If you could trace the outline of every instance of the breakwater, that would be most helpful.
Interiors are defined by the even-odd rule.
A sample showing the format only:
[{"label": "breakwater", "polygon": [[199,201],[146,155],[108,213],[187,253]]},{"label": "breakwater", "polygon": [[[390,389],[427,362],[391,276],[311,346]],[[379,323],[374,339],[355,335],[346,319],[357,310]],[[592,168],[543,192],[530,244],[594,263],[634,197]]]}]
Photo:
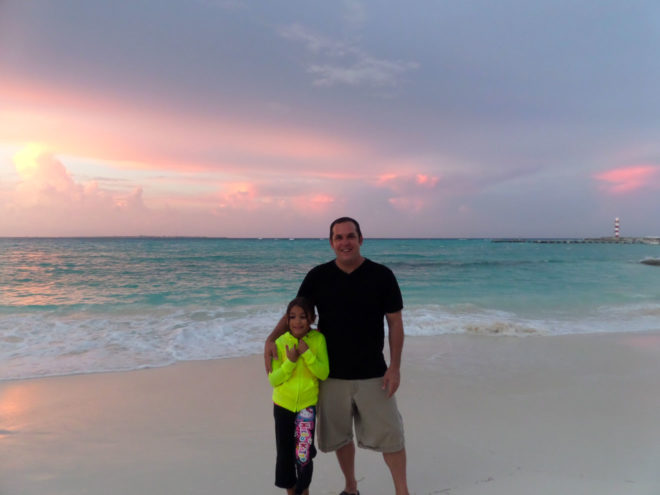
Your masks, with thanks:
[{"label": "breakwater", "polygon": [[596,238],[579,238],[557,239],[533,238],[510,238],[492,239],[492,242],[501,243],[530,243],[553,244],[634,244],[647,244],[660,245],[660,237],[600,237]]}]

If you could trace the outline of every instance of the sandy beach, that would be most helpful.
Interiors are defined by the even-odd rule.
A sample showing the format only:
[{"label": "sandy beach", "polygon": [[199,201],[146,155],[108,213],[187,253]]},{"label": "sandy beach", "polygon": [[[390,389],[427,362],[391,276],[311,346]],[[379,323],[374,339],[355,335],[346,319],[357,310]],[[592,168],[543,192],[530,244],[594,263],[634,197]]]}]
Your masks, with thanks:
[{"label": "sandy beach", "polygon": [[[409,337],[405,345],[401,388],[397,395],[406,426],[410,493],[462,495],[546,494],[651,495],[660,493],[660,339],[659,333],[515,337],[463,336]],[[274,448],[270,388],[264,373],[261,355],[240,358],[184,363],[157,369],[0,382],[0,495],[231,494],[284,493],[273,486]],[[360,450],[356,459],[362,495],[392,493],[389,475],[379,454]],[[344,485],[333,454],[318,454],[311,493],[338,494]]]}]

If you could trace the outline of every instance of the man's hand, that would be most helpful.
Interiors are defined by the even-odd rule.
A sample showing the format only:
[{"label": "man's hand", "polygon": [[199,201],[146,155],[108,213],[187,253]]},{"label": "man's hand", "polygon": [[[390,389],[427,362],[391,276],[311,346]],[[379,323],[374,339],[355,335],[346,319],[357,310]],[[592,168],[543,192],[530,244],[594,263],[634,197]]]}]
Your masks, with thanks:
[{"label": "man's hand", "polygon": [[266,340],[264,348],[264,354],[265,368],[267,373],[272,372],[272,360],[278,358],[277,347],[275,343],[276,340],[287,331],[288,323],[288,315],[283,315],[275,327]]},{"label": "man's hand", "polygon": [[400,372],[398,368],[389,367],[386,372],[383,378],[383,384],[382,389],[387,391],[387,399],[393,396],[399,387],[400,383]]},{"label": "man's hand", "polygon": [[272,359],[278,359],[277,347],[274,341],[267,340],[264,347],[264,352],[265,368],[267,373],[272,372]]}]

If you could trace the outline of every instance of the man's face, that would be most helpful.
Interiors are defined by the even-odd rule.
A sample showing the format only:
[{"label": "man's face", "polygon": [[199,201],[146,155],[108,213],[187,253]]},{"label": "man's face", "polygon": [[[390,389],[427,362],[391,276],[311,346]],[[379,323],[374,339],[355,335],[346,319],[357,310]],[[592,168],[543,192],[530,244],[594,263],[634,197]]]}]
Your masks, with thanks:
[{"label": "man's face", "polygon": [[336,255],[338,261],[342,263],[346,263],[350,264],[356,262],[361,259],[360,249],[363,239],[358,235],[355,224],[351,221],[335,224],[333,228],[333,234],[330,243]]}]

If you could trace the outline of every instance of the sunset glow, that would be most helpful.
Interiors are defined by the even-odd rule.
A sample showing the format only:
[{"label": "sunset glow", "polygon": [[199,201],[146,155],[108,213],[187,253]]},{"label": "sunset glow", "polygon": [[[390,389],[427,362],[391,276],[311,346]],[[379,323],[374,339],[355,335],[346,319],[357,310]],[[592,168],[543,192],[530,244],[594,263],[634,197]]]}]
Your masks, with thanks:
[{"label": "sunset glow", "polygon": [[[524,16],[515,7],[484,6],[477,17],[491,20],[485,25],[463,4],[410,5],[401,37],[388,35],[401,27],[398,8],[347,2],[323,9],[307,7],[305,20],[287,10],[233,2],[194,2],[169,10],[151,0],[121,10],[94,1],[81,4],[7,1],[0,19],[0,236],[104,235],[321,236],[332,218],[348,214],[361,218],[368,233],[379,236],[557,236],[603,235],[614,215],[626,216],[626,231],[643,235],[655,228],[647,219],[660,216],[655,198],[660,183],[656,88],[660,83],[657,41],[640,28],[660,7],[620,12],[610,5],[567,7],[551,2],[529,5]],[[599,14],[619,20],[628,51],[596,29]],[[112,29],[99,38],[76,19],[104,18]],[[576,13],[595,21],[576,31],[569,24]],[[151,37],[140,31],[135,18],[152,19]],[[170,23],[181,17],[191,21],[174,34]],[[598,93],[575,82],[585,80],[599,80]],[[506,27],[512,22],[525,28],[525,36]],[[443,30],[429,23],[429,19],[446,19]],[[608,46],[608,64],[599,51]]]}]

